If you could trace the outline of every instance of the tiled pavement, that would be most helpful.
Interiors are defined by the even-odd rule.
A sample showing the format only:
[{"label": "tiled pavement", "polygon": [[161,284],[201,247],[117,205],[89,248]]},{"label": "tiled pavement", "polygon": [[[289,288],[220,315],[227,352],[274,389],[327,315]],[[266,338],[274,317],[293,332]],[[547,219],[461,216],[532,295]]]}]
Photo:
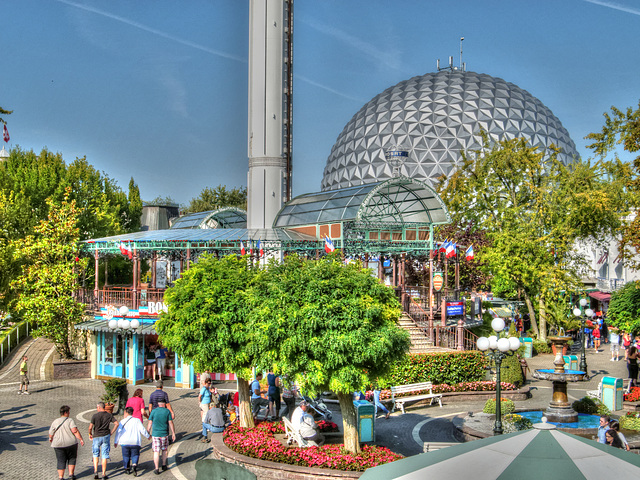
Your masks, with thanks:
[{"label": "tiled pavement", "polygon": [[[70,405],[72,415],[86,440],[89,419],[103,391],[101,382],[93,380],[71,380],[52,382],[46,376],[47,370],[41,366],[47,357],[51,361],[51,345],[44,340],[28,341],[21,346],[21,351],[28,349],[32,396],[17,395],[18,369],[14,356],[0,372],[0,478],[9,480],[56,479],[55,457],[48,444],[47,433],[50,424],[59,414],[59,407],[64,404]],[[423,441],[444,442],[457,441],[450,421],[452,417],[481,409],[484,402],[451,403],[445,400],[444,407],[408,407],[406,415],[396,411],[388,420],[380,417],[376,424],[377,442],[405,455],[421,453]],[[143,444],[141,463],[143,473],[140,478],[175,478],[181,480],[195,478],[195,461],[210,454],[209,445],[194,441],[200,422],[196,390],[166,388],[176,413],[177,442],[170,446],[170,469],[159,477],[153,475],[152,453],[148,442]],[[602,375],[626,377],[625,361],[611,362],[607,345],[603,354],[588,353],[587,359],[592,380],[568,385],[568,392],[572,399],[582,398],[586,390],[596,389]],[[518,408],[546,408],[551,397],[551,387],[549,382],[534,380],[528,383],[533,389],[533,398],[517,403]],[[92,478],[91,451],[89,444],[79,448],[77,474],[79,478]],[[121,468],[121,449],[113,449],[109,466],[110,478],[130,479]],[[528,360],[530,368],[551,368],[553,356],[543,355]],[[330,404],[337,424],[341,422],[337,405]],[[145,401],[153,390],[153,386],[143,386]],[[43,371],[46,378],[40,378]]]}]

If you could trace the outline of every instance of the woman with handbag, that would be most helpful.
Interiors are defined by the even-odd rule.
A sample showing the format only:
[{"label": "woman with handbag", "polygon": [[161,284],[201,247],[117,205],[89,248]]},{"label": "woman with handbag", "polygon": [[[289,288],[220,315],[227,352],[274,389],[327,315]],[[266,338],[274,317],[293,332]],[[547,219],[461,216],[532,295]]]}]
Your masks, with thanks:
[{"label": "woman with handbag", "polygon": [[74,421],[70,416],[70,407],[65,405],[60,408],[60,417],[53,422],[49,431],[49,440],[52,448],[54,448],[57,460],[57,467],[59,479],[63,479],[65,470],[68,465],[69,476],[70,480],[76,480],[74,473],[76,464],[78,440],[83,447],[84,441],[82,436],[76,426]]}]

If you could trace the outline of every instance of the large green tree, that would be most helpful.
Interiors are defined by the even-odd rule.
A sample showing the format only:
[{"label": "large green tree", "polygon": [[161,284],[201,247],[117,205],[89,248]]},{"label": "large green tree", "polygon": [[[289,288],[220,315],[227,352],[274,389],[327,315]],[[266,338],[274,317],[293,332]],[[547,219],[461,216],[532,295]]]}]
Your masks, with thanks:
[{"label": "large green tree", "polygon": [[535,301],[539,304],[540,320],[540,336],[546,339],[546,325],[544,311],[545,299],[556,296],[563,290],[573,290],[578,287],[580,274],[585,267],[584,261],[576,254],[575,245],[578,240],[599,240],[615,231],[620,224],[619,210],[624,201],[611,186],[609,164],[601,162],[592,163],[578,159],[566,166],[557,160],[557,151],[553,149],[543,151],[528,145],[525,139],[514,139],[493,143],[483,134],[483,147],[477,151],[464,153],[462,165],[438,187],[455,221],[470,222],[486,231],[493,245],[479,252],[479,258],[492,278],[491,288],[499,295],[514,297],[519,293],[523,294],[535,329]]},{"label": "large green tree", "polygon": [[[8,286],[14,278],[20,266],[12,255],[13,242],[31,235],[37,235],[34,228],[49,215],[50,204],[60,205],[64,198],[76,201],[75,207],[78,215],[79,239],[84,240],[138,230],[140,224],[141,204],[139,190],[132,178],[128,195],[107,175],[98,171],[83,158],[79,158],[67,165],[60,154],[55,154],[44,148],[39,154],[16,147],[11,149],[9,158],[0,165],[0,311],[11,310],[10,304],[16,294]],[[93,275],[91,264],[87,275]]]},{"label": "large green tree", "polygon": [[358,263],[344,264],[337,253],[321,260],[307,260],[294,255],[288,256],[280,263],[271,263],[255,287],[250,299],[253,303],[247,321],[257,336],[258,367],[293,376],[301,389],[309,394],[329,390],[338,396],[342,414],[345,448],[352,452],[360,451],[352,396],[354,391],[363,389],[387,373],[392,363],[402,358],[409,349],[409,335],[396,324],[402,310],[393,289],[384,285]]},{"label": "large green tree", "polygon": [[223,185],[219,185],[214,188],[208,187],[204,188],[198,196],[192,199],[187,207],[183,209],[183,213],[195,213],[205,211],[213,210],[225,207],[237,207],[246,210],[247,206],[247,191],[246,187],[238,187],[230,189]]},{"label": "large green tree", "polygon": [[193,363],[197,371],[234,372],[238,378],[240,407],[239,416],[241,427],[253,427],[250,403],[249,381],[252,367],[258,363],[261,352],[253,344],[262,333],[252,328],[247,321],[252,304],[253,286],[261,273],[259,269],[247,265],[246,259],[229,256],[219,259],[213,256],[205,255],[183,273],[173,286],[166,291],[164,298],[169,310],[157,320],[155,326],[162,344],[178,354],[187,362]]},{"label": "large green tree", "polygon": [[228,256],[221,259],[206,255],[186,272],[164,296],[169,310],[155,323],[161,342],[200,370],[235,372],[238,376],[241,426],[253,426],[250,410],[248,379],[253,366],[260,371],[273,368],[276,372],[294,377],[299,387],[309,394],[329,389],[338,395],[343,416],[346,448],[354,452],[359,450],[352,393],[374,382],[376,378],[386,373],[393,362],[402,357],[409,347],[408,334],[396,325],[401,310],[393,289],[385,286],[359,265],[345,265],[335,256],[321,260],[305,260],[295,256],[287,256],[282,263],[272,262],[265,269],[251,266],[245,257]]},{"label": "large green tree", "polygon": [[61,203],[57,204],[49,200],[49,215],[34,228],[34,234],[12,242],[14,257],[21,266],[19,276],[11,282],[11,286],[19,295],[14,309],[20,316],[38,325],[33,335],[47,337],[54,343],[60,355],[66,358],[73,358],[73,340],[75,336],[74,325],[82,318],[83,306],[76,302],[73,295],[77,288],[78,272],[86,266],[87,259],[77,258],[77,246],[79,239],[79,214],[75,200],[69,200],[70,187]]},{"label": "large green tree", "polygon": [[[640,251],[640,217],[636,213],[640,203],[640,137],[640,101],[637,109],[629,107],[624,111],[612,106],[610,113],[604,112],[605,122],[601,131],[589,134],[586,139],[594,141],[587,147],[592,149],[597,156],[602,159],[613,156],[609,164],[611,178],[615,180],[612,185],[618,195],[626,200],[626,205],[618,211],[623,218],[623,224],[620,230],[620,245],[621,259],[628,265],[636,269],[640,269],[640,261],[638,255]],[[620,148],[632,156],[631,161],[622,161],[618,155]]]}]

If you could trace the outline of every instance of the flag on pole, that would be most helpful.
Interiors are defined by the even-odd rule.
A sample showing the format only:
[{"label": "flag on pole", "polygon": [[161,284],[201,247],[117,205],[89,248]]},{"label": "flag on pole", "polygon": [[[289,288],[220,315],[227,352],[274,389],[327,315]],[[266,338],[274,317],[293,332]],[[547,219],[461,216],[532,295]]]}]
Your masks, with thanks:
[{"label": "flag on pole", "polygon": [[246,250],[243,242],[241,240],[241,255],[245,256],[244,255],[246,254]]},{"label": "flag on pole", "polygon": [[334,250],[335,252],[335,247],[331,239],[327,236],[325,236],[325,243],[324,248],[327,253],[332,253]]},{"label": "flag on pole", "polygon": [[444,239],[446,240],[440,245],[439,253],[445,253],[450,242],[449,243],[448,239]]},{"label": "flag on pole", "polygon": [[474,254],[473,245],[470,245],[467,249],[465,253],[465,257],[467,261],[470,261],[474,259]]},{"label": "flag on pole", "polygon": [[249,242],[249,249],[250,255],[253,255],[253,242],[251,239]]},{"label": "flag on pole", "polygon": [[130,259],[132,259],[133,253],[132,255],[132,251],[129,246],[122,242],[120,242],[119,248],[122,254],[126,256]]},{"label": "flag on pole", "polygon": [[455,242],[449,242],[446,249],[446,258],[448,258],[456,256],[456,248],[457,246]]},{"label": "flag on pole", "polygon": [[260,257],[264,255],[264,252],[261,241],[259,239],[257,245],[256,249],[258,253],[258,257]]},{"label": "flag on pole", "polygon": [[5,142],[9,142],[10,138],[8,130],[6,124],[3,127],[3,138]]}]

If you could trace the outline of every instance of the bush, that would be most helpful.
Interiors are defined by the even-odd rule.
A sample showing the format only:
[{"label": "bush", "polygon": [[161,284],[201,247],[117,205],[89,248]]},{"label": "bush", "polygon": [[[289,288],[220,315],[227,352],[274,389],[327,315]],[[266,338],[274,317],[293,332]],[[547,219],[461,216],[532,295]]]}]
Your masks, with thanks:
[{"label": "bush", "polygon": [[597,399],[590,397],[585,397],[572,403],[572,408],[578,413],[588,414],[595,415],[608,415],[612,412],[601,402]]},{"label": "bush", "polygon": [[378,385],[382,388],[388,388],[392,386],[430,381],[434,384],[445,384],[452,385],[464,382],[476,382],[484,379],[486,361],[482,353],[477,351],[462,351],[460,352],[444,352],[421,354],[409,354],[400,362],[393,365],[389,374],[383,378],[379,379]]},{"label": "bush", "polygon": [[111,379],[104,381],[105,394],[100,399],[106,404],[114,404],[116,400],[118,400],[122,392],[127,388],[127,384],[125,379],[119,378],[111,378]]},{"label": "bush", "polygon": [[[501,415],[503,416],[507,414],[513,413],[515,410],[515,405],[513,401],[509,399],[501,398]],[[496,413],[496,399],[489,399],[485,404],[483,411],[485,413],[492,414]]]},{"label": "bush", "polygon": [[533,346],[534,354],[541,354],[552,353],[552,349],[550,345],[545,341],[538,339],[533,339]]},{"label": "bush", "polygon": [[504,416],[503,421],[504,433],[509,433],[531,429],[533,428],[532,422],[528,419],[517,414],[508,414]]},{"label": "bush", "polygon": [[508,356],[502,360],[501,367],[501,383],[503,382],[513,384],[519,387],[524,383],[524,378],[518,355]]},{"label": "bush", "polygon": [[640,412],[629,412],[624,416],[620,417],[619,420],[620,428],[625,429],[632,430],[636,430],[636,431],[640,430]]}]

